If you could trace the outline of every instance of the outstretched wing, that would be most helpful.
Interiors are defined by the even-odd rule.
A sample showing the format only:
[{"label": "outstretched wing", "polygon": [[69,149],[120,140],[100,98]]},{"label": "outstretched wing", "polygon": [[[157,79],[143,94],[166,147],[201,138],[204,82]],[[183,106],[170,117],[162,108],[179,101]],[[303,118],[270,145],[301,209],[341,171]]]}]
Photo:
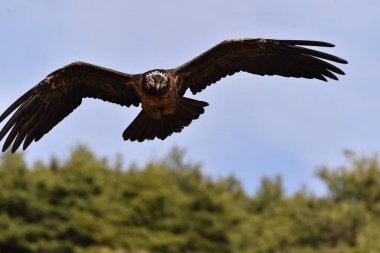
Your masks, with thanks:
[{"label": "outstretched wing", "polygon": [[201,91],[211,84],[216,82],[222,78],[240,71],[261,75],[278,75],[286,77],[300,77],[312,79],[315,78],[325,81],[329,78],[337,80],[338,79],[334,73],[344,75],[344,72],[335,66],[325,61],[327,60],[339,63],[346,64],[347,61],[335,56],[303,47],[302,46],[335,47],[330,43],[315,41],[287,40],[257,39],[242,39],[238,40],[227,40],[217,45],[190,61],[179,67],[174,70],[183,95],[188,87],[193,94]]},{"label": "outstretched wing", "polygon": [[110,102],[119,104],[123,106],[139,105],[140,99],[134,87],[139,80],[138,76],[130,75],[82,62],[76,62],[55,71],[49,75],[37,85],[27,92],[13,103],[0,117],[0,122],[16,110],[15,112],[0,132],[0,140],[2,140],[9,131],[3,147],[4,152],[13,142],[12,152],[16,151],[23,141],[23,149],[27,148],[33,140],[37,141],[81,104],[82,98],[88,97],[101,99]]}]

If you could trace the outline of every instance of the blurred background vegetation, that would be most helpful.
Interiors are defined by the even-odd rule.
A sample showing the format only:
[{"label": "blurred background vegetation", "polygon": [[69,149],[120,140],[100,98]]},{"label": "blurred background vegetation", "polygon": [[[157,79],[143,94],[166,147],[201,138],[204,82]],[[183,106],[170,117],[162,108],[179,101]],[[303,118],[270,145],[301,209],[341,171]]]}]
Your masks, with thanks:
[{"label": "blurred background vegetation", "polygon": [[111,161],[97,157],[84,146],[78,146],[67,160],[53,157],[48,165],[38,161],[32,166],[27,166],[21,154],[4,154],[1,159],[0,170],[0,253],[48,252],[111,253],[147,253],[151,252],[174,253],[198,252],[239,253],[317,253],[365,253],[380,252],[380,164],[377,156],[358,156],[351,152],[346,152],[347,163],[337,168],[319,167],[316,174],[328,186],[328,195],[316,196],[305,187],[292,196],[288,196],[283,189],[281,176],[262,179],[261,184],[254,195],[247,195],[238,180],[233,177],[214,179],[202,174],[200,164],[185,162],[183,150],[175,148],[161,161],[152,162],[141,168],[134,165],[125,168],[120,157]]}]

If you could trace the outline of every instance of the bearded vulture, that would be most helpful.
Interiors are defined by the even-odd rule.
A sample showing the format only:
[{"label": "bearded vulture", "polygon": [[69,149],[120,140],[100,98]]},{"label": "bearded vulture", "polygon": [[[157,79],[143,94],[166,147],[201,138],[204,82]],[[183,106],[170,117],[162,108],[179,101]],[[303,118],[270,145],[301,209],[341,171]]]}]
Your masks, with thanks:
[{"label": "bearded vulture", "polygon": [[163,140],[175,132],[179,132],[202,114],[208,103],[183,96],[188,88],[194,95],[224,77],[242,71],[263,76],[268,75],[277,75],[287,77],[318,79],[324,81],[328,78],[338,80],[336,74],[344,75],[343,71],[325,60],[343,64],[348,62],[336,56],[304,47],[304,46],[329,47],[335,46],[327,42],[300,40],[248,39],[235,39],[223,41],[190,61],[174,69],[154,69],[141,74],[128,74],[83,62],[75,62],[54,71],[10,105],[0,117],[0,123],[13,113],[0,132],[0,141],[7,135],[3,148],[3,152],[12,145],[11,151],[15,152],[22,143],[24,151],[34,141],[38,141],[62,120],[81,104],[83,98],[95,98],[125,106],[142,106],[142,110],[122,134],[124,140],[137,141],[151,140],[157,138]]}]

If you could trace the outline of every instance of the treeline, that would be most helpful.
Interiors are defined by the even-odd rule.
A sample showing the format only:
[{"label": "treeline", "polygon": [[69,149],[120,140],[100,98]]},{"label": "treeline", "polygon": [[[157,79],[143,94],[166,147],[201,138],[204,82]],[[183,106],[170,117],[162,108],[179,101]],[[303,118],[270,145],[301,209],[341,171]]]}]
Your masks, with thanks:
[{"label": "treeline", "polygon": [[0,166],[0,253],[54,252],[59,253],[145,253],[149,252],[166,253],[208,252],[223,253],[376,253],[380,251],[380,163],[376,156],[358,157],[351,153],[347,154],[347,165],[332,169],[325,167],[318,169],[317,176],[325,182],[329,190],[326,197],[316,197],[305,188],[292,196],[285,195],[280,175],[273,179],[263,178],[260,186],[255,195],[251,196],[245,193],[238,180],[232,177],[214,180],[202,174],[200,165],[184,162],[182,150],[174,149],[165,159],[151,163],[140,169],[135,166],[124,168],[120,158],[112,162],[97,157],[85,147],[78,147],[66,161],[53,158],[49,164],[38,162],[31,167],[27,166],[21,154],[6,154],[2,156]]}]

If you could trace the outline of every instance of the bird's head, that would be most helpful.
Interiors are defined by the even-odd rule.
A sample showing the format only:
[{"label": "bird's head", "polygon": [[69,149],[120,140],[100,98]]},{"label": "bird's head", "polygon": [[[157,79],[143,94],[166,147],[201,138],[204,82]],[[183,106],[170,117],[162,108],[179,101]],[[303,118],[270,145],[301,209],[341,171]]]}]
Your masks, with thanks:
[{"label": "bird's head", "polygon": [[166,92],[168,87],[169,87],[170,80],[166,72],[161,70],[154,70],[146,73],[144,78],[143,85],[144,90],[149,94],[162,94]]}]

